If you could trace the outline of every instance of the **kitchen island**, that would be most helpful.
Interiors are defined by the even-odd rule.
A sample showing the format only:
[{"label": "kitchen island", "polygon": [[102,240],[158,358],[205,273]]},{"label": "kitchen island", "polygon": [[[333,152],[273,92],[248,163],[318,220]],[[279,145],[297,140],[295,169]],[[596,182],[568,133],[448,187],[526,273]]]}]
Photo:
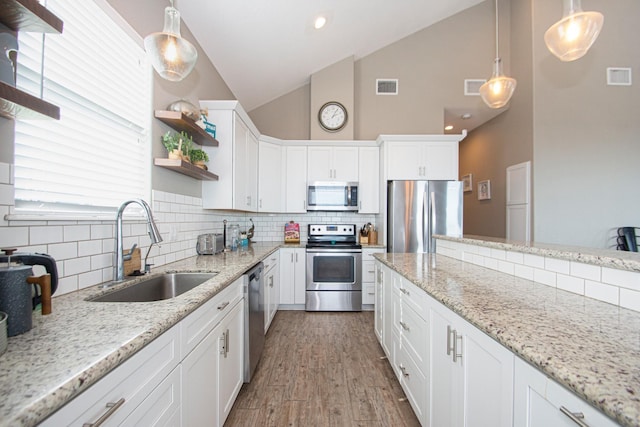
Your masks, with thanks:
[{"label": "kitchen island", "polygon": [[[518,247],[506,241],[484,243],[480,238],[447,240],[461,244],[463,248],[444,245],[444,251],[461,259],[440,254],[376,254],[376,258],[484,333],[551,378],[599,409],[622,426],[640,426],[640,313],[513,275],[480,266],[470,254],[478,254],[490,247],[500,251],[496,256],[508,258],[504,251]],[[632,266],[634,256],[621,254],[627,270],[636,271]],[[593,255],[593,260],[603,266],[612,266],[616,262],[603,260],[601,256]],[[541,255],[551,256],[534,249],[526,249]],[[607,251],[609,258],[614,259],[615,252]],[[559,248],[538,248],[549,252]],[[562,255],[569,258],[570,251],[564,250]]]},{"label": "kitchen island", "polygon": [[[53,313],[45,317],[34,313],[34,326],[29,332],[9,338],[8,349],[0,358],[0,426],[34,426],[67,403],[152,341],[224,289],[251,267],[279,249],[281,243],[252,243],[248,250],[208,256],[192,257],[154,269],[152,275],[168,272],[219,272],[216,276],[190,291],[169,300],[138,303],[120,303],[92,302],[86,300],[124,286],[120,284],[106,291],[97,286],[53,298]],[[132,284],[145,278],[126,282]]]}]

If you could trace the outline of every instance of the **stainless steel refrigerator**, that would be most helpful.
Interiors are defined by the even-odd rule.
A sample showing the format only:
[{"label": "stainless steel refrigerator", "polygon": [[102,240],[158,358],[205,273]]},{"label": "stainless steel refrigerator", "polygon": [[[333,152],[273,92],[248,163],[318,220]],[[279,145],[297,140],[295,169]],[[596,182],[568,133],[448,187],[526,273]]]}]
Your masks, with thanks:
[{"label": "stainless steel refrigerator", "polygon": [[462,182],[456,181],[389,181],[387,191],[387,251],[398,253],[412,253],[435,252],[434,240],[431,235],[437,234],[458,237],[462,237],[462,217],[463,211]]}]

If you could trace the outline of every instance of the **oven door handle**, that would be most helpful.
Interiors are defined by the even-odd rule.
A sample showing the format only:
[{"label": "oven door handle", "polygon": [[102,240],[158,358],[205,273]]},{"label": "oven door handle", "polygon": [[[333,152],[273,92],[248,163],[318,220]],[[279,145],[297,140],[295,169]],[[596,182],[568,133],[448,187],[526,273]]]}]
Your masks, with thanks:
[{"label": "oven door handle", "polygon": [[311,253],[315,254],[316,253],[320,254],[325,253],[362,253],[362,249],[356,249],[338,248],[332,249],[334,248],[318,249],[314,249],[316,248],[312,249],[308,249],[307,248],[306,253]]}]

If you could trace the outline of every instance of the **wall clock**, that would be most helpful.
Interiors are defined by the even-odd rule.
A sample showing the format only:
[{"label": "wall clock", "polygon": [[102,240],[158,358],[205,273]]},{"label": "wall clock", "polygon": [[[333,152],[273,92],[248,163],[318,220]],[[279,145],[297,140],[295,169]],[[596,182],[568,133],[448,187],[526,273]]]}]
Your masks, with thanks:
[{"label": "wall clock", "polygon": [[347,110],[340,102],[331,101],[324,104],[320,109],[318,115],[318,119],[320,124],[323,129],[329,132],[336,132],[342,129],[346,125],[348,117]]}]

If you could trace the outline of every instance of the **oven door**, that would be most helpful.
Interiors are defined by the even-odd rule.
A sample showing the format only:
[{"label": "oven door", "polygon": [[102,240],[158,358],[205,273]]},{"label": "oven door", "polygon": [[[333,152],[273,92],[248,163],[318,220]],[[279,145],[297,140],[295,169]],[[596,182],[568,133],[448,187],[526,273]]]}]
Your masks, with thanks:
[{"label": "oven door", "polygon": [[361,275],[362,264],[361,266],[362,253],[360,249],[330,248],[308,248],[306,252],[307,259],[306,276],[306,290],[324,291],[347,290],[362,290]]}]

